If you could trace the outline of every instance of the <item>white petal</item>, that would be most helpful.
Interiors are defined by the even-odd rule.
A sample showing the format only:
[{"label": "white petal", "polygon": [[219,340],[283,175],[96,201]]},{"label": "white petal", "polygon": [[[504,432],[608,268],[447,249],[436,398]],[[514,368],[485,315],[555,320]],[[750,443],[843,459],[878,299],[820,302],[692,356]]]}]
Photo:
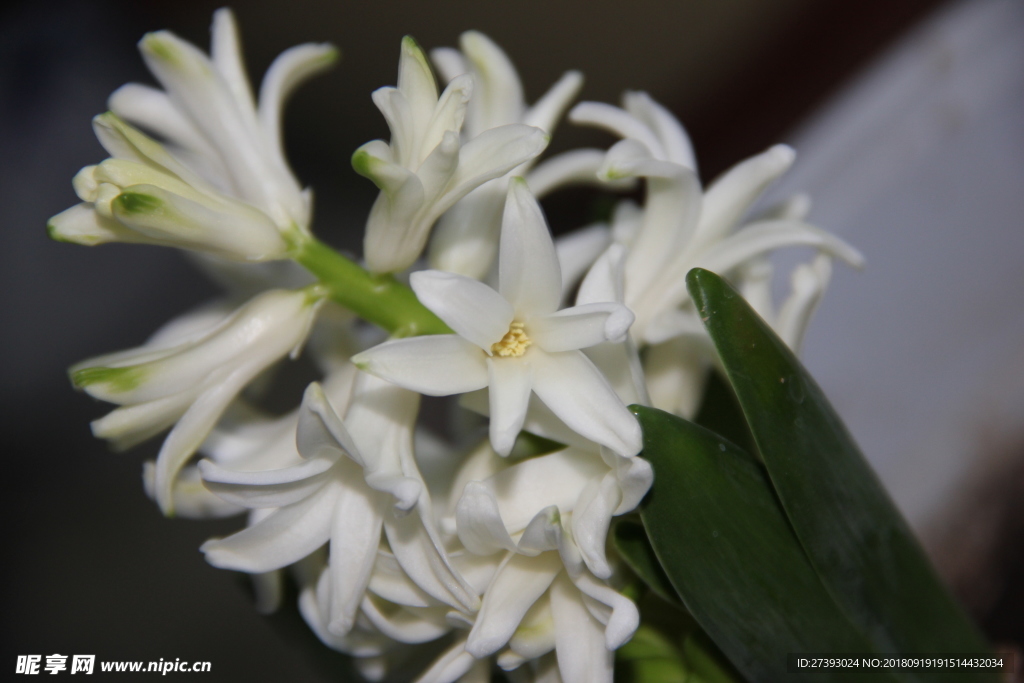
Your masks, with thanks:
[{"label": "white petal", "polygon": [[135,125],[146,129],[173,144],[195,151],[213,153],[213,149],[201,134],[175,106],[166,93],[150,86],[134,83],[128,83],[115,90],[108,99],[108,107],[118,116]]},{"label": "white petal", "polygon": [[572,109],[567,117],[575,124],[592,126],[604,129],[625,139],[633,139],[644,145],[654,158],[661,159],[667,159],[667,155],[661,143],[649,127],[625,111],[608,104],[593,102],[581,102]]},{"label": "white petal", "polygon": [[175,103],[218,150],[221,158],[229,168],[239,196],[269,210],[282,185],[297,193],[298,189],[293,178],[278,173],[270,175],[263,145],[253,144],[258,132],[254,110],[240,107],[227,82],[205,55],[194,46],[165,31],[147,34],[140,42],[139,48],[147,65]]},{"label": "white petal", "polygon": [[531,319],[528,332],[531,339],[546,351],[551,353],[586,348],[605,342],[622,340],[636,316],[627,307],[618,303],[588,303],[559,311],[549,315]]},{"label": "white petal", "polygon": [[511,304],[489,286],[465,276],[434,270],[414,272],[410,277],[410,283],[419,300],[453,329],[456,333],[472,342],[489,354],[493,344],[501,340],[508,331],[514,315]]},{"label": "white petal", "polygon": [[488,377],[484,353],[473,343],[456,335],[433,335],[388,341],[354,356],[351,361],[360,369],[411,390],[428,395],[441,396],[477,390],[487,385]]},{"label": "white petal", "polygon": [[[454,131],[449,130],[444,132],[438,144],[431,148],[430,152],[419,166],[416,172],[423,186],[424,198],[428,205],[434,202],[446,188],[454,174],[459,160],[460,143],[458,133]],[[417,254],[422,250],[429,229],[439,214],[427,211],[424,215],[423,225],[414,231],[418,243]]]},{"label": "white petal", "polygon": [[438,216],[470,191],[487,181],[502,176],[516,167],[540,154],[548,144],[549,138],[541,129],[521,124],[511,124],[484,131],[461,147],[459,155],[459,166],[448,190],[435,210]]},{"label": "white petal", "polygon": [[708,187],[704,197],[704,204],[698,228],[694,238],[701,244],[707,244],[722,238],[737,224],[753,203],[771,183],[787,171],[795,160],[795,151],[786,145],[776,145],[759,155],[750,158],[734,166]]},{"label": "white petal", "polygon": [[497,501],[500,515],[509,534],[515,534],[525,529],[537,515],[553,506],[566,514],[572,511],[583,489],[589,480],[603,476],[608,470],[607,465],[593,453],[572,448],[528,459],[500,471],[474,486],[485,487]]},{"label": "white petal", "polygon": [[360,465],[364,465],[364,460],[354,440],[327,399],[322,387],[314,381],[305,390],[296,428],[296,445],[300,455],[310,460],[323,459],[334,461],[344,454]]},{"label": "white petal", "polygon": [[[443,137],[450,133],[455,135],[457,140],[466,116],[466,110],[474,91],[474,83],[472,77],[467,74],[455,78],[447,85],[436,106],[423,138],[420,142],[422,154],[433,149],[441,143]],[[456,145],[455,151],[459,150]]]},{"label": "white petal", "polygon": [[415,124],[409,102],[396,87],[385,86],[371,92],[371,99],[384,117],[391,134],[388,157],[384,157],[412,171],[419,165],[420,160]]},{"label": "white petal", "polygon": [[863,256],[855,249],[839,238],[807,224],[791,221],[765,221],[750,224],[735,234],[711,247],[699,260],[700,266],[718,273],[726,272],[744,261],[769,251],[785,246],[803,245],[816,247],[842,260],[855,267],[861,267],[864,262]]},{"label": "white petal", "polygon": [[240,202],[225,201],[202,203],[168,191],[155,185],[139,184],[125,189],[114,200],[111,205],[114,217],[123,225],[139,233],[143,241],[154,244],[187,248],[210,252],[225,258],[246,261],[259,261],[282,258],[288,250],[279,230],[266,214]]},{"label": "white petal", "polygon": [[159,143],[126,123],[113,113],[109,112],[95,116],[92,121],[94,132],[101,144],[113,158],[136,161],[147,165],[156,170],[166,172],[178,177],[191,186],[204,189],[210,188],[209,184],[178,161]]},{"label": "white petal", "polygon": [[515,632],[524,616],[537,599],[546,591],[555,577],[562,569],[560,558],[554,551],[533,557],[511,553],[493,579],[485,594],[481,607],[467,641],[466,650],[478,658],[489,656],[506,644]]},{"label": "white petal", "polygon": [[484,279],[491,270],[497,250],[502,211],[506,195],[507,181],[501,177],[485,183],[468,194],[441,217],[431,238],[429,260],[431,266],[440,270],[456,273],[479,280]]},{"label": "white petal", "polygon": [[647,461],[640,457],[626,458],[613,454],[615,473],[621,493],[621,500],[613,515],[621,515],[636,508],[650,489],[653,482],[653,469]]},{"label": "white petal", "polygon": [[441,620],[440,622],[425,619],[405,609],[397,608],[393,605],[386,605],[381,599],[368,595],[361,601],[361,610],[373,625],[385,635],[402,643],[414,644],[428,642],[439,638],[452,629]]},{"label": "white petal", "polygon": [[469,68],[463,55],[457,49],[444,47],[446,48],[436,48],[430,51],[430,57],[436,69],[439,73],[443,82],[449,82],[458,76],[467,73]]},{"label": "white petal", "polygon": [[562,574],[551,585],[551,607],[554,624],[556,650],[561,678],[566,683],[611,683],[613,676],[612,670],[614,657],[612,651],[606,648],[604,634],[600,624],[592,617],[584,605],[579,592],[566,576]]},{"label": "white petal", "polygon": [[691,338],[704,336],[703,326],[692,306],[685,308],[672,308],[661,312],[649,322],[643,332],[643,341],[651,345],[656,345],[671,339],[682,336]]},{"label": "white petal", "polygon": [[558,549],[560,543],[562,530],[560,511],[556,505],[551,505],[537,513],[524,530],[517,546],[517,553],[529,556],[535,556],[545,552]]},{"label": "white petal", "polygon": [[677,337],[666,342],[649,346],[644,361],[645,375],[652,406],[687,419],[693,419],[699,407],[704,390],[709,363],[693,345],[690,339]]},{"label": "white petal", "polygon": [[604,162],[606,155],[604,150],[587,148],[568,151],[552,156],[537,164],[526,176],[528,184],[535,196],[541,198],[567,185],[590,184],[609,189],[628,190],[635,186],[635,180],[631,178],[611,179],[599,177],[598,172]]},{"label": "white petal", "polygon": [[612,569],[607,560],[605,549],[611,518],[619,505],[622,497],[614,473],[610,472],[600,479],[592,480],[580,496],[572,515],[572,527],[573,537],[588,567],[597,578],[606,579],[611,577]]},{"label": "white petal", "polygon": [[329,567],[331,590],[328,630],[338,635],[345,635],[352,629],[360,605],[363,601],[380,543],[383,514],[388,502],[377,493],[364,487],[347,487],[338,498],[334,508],[330,538],[330,554]]},{"label": "white petal", "polygon": [[121,225],[116,221],[99,215],[90,203],[80,203],[50,218],[47,224],[47,230],[51,239],[89,246],[115,241],[124,242],[145,242],[144,236],[139,235]]},{"label": "white petal", "polygon": [[438,93],[436,83],[425,54],[415,40],[410,35],[402,38],[397,87],[410,106],[410,119],[415,127],[415,140],[421,140],[434,112],[438,99]]},{"label": "white petal", "polygon": [[522,86],[518,74],[506,54],[488,37],[477,31],[466,31],[460,37],[460,47],[472,69],[476,90],[471,107],[472,129],[466,131],[471,135],[502,125],[521,122],[524,105]]},{"label": "white petal", "polygon": [[569,351],[555,354],[534,353],[531,361],[534,365],[534,390],[543,402],[572,429],[585,437],[627,457],[637,454],[642,449],[642,436],[639,424],[594,365],[579,351]]},{"label": "white petal", "polygon": [[223,468],[211,461],[205,459],[199,463],[199,469],[209,490],[224,500],[236,505],[252,508],[274,508],[286,506],[304,499],[323,486],[329,476],[328,472],[334,463],[330,459],[318,458],[314,460],[307,460],[293,467],[275,470],[251,472],[240,472]]},{"label": "white petal", "polygon": [[[215,519],[239,514],[245,511],[244,508],[227,502],[210,492],[203,484],[197,468],[188,466],[180,473],[175,482],[172,493],[176,515],[181,518],[190,519]],[[155,465],[151,460],[143,464],[143,482],[146,493],[151,499],[155,499]]]},{"label": "white petal", "polygon": [[810,263],[797,266],[791,276],[791,293],[780,309],[775,328],[779,335],[795,353],[799,353],[809,320],[820,302],[831,275],[831,259],[826,255],[820,254]]},{"label": "white petal", "polygon": [[254,107],[253,98],[242,55],[238,28],[232,11],[226,8],[215,10],[211,30],[211,59],[214,66],[227,83],[228,88],[241,110],[252,111]]},{"label": "white petal", "polygon": [[489,433],[492,446],[499,455],[509,455],[526,417],[527,407],[532,385],[532,371],[528,362],[518,358],[503,358],[493,357],[487,359],[489,379],[490,420]]},{"label": "white petal", "polygon": [[633,306],[641,300],[650,298],[649,289],[658,285],[659,278],[674,277],[676,272],[668,270],[675,256],[686,252],[685,247],[697,224],[702,204],[700,183],[695,173],[680,166],[678,176],[671,178],[649,178],[647,190],[648,194],[641,225],[634,238],[625,265],[625,280],[627,288],[626,304]]},{"label": "white petal", "polygon": [[551,611],[550,592],[540,597],[522,619],[519,627],[509,641],[509,645],[511,649],[525,659],[535,659],[552,651],[555,646],[555,636],[554,625]]},{"label": "white petal", "polygon": [[557,308],[561,295],[561,277],[560,268],[550,233],[540,207],[522,179],[515,179],[510,183],[503,216],[499,260],[499,291],[512,305],[520,320],[553,313]]},{"label": "white petal", "polygon": [[254,605],[256,612],[262,615],[271,615],[280,608],[283,599],[284,589],[284,573],[280,570],[249,575],[254,594]]},{"label": "white petal", "polygon": [[480,555],[489,555],[500,550],[514,551],[516,546],[509,534],[501,517],[493,491],[482,483],[474,481],[466,485],[458,502],[455,513],[459,539],[469,552]]},{"label": "white petal", "polygon": [[280,54],[274,61],[266,72],[260,88],[258,114],[262,130],[268,139],[272,140],[283,158],[283,150],[280,121],[285,102],[294,90],[306,80],[332,66],[339,59],[339,51],[331,44],[305,44],[292,47]]},{"label": "white petal", "polygon": [[607,617],[604,639],[605,646],[610,650],[615,650],[628,641],[635,632],[639,624],[639,613],[634,603],[588,573],[584,572],[572,578],[573,583],[586,596],[611,609]]},{"label": "white petal", "polygon": [[176,422],[181,417],[196,398],[196,392],[182,392],[170,396],[141,403],[121,407],[94,421],[90,424],[93,435],[98,438],[107,439],[115,450],[126,450],[165,430]]},{"label": "white petal", "polygon": [[554,84],[548,90],[525,114],[522,120],[525,124],[538,127],[550,134],[553,130],[573,99],[577,96],[583,84],[583,74],[577,71],[568,71]]},{"label": "white petal", "polygon": [[156,461],[156,495],[158,503],[165,514],[172,515],[174,511],[171,491],[174,479],[178,472],[203,442],[228,405],[241,390],[267,364],[260,362],[241,366],[222,381],[202,393],[185,413],[165,439]]},{"label": "white petal", "polygon": [[295,504],[279,509],[261,522],[224,539],[207,541],[199,549],[206,554],[206,560],[216,567],[256,573],[269,571],[289,565],[305,557],[328,541],[332,520],[332,513],[337,500],[338,488],[327,486],[311,496]]},{"label": "white petal", "polygon": [[375,554],[375,563],[370,578],[368,587],[370,591],[390,602],[413,607],[430,607],[444,604],[435,600],[415,584],[403,570],[392,553],[379,550]]},{"label": "white petal", "polygon": [[627,251],[622,244],[612,244],[600,256],[589,270],[580,285],[576,300],[578,305],[602,302],[624,302],[624,268]]},{"label": "white petal", "polygon": [[689,170],[685,166],[655,158],[645,145],[634,139],[630,138],[615,143],[608,151],[601,165],[597,170],[597,178],[608,182],[635,177],[659,178],[672,179]]},{"label": "white petal", "polygon": [[415,683],[453,683],[471,669],[477,660],[465,650],[465,640],[460,640],[455,643],[438,658],[420,677],[416,679]]},{"label": "white petal", "polygon": [[385,519],[384,526],[388,542],[399,564],[419,588],[434,598],[459,610],[471,612],[478,608],[479,602],[471,588],[452,566],[440,541],[427,525],[430,523],[418,514],[411,514],[401,517],[391,516]]},{"label": "white petal", "polygon": [[664,146],[667,160],[680,164],[696,171],[697,167],[691,141],[679,121],[670,112],[644,92],[626,92],[623,97],[624,107],[630,114],[647,125],[657,136]]},{"label": "white petal", "polygon": [[[562,302],[564,303],[571,290],[609,245],[611,238],[609,227],[601,222],[593,225],[578,229],[555,239],[555,248],[562,276]],[[577,300],[577,303],[592,303],[598,301],[621,301],[621,298],[604,298],[587,301]]]}]

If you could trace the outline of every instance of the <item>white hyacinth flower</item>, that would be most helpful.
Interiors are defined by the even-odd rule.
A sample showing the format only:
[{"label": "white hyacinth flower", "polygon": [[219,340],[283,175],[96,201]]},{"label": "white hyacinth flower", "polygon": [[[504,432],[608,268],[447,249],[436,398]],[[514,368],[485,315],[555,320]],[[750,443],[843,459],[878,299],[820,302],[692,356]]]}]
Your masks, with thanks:
[{"label": "white hyacinth flower", "polygon": [[[599,547],[602,559],[610,517],[634,509],[652,484],[651,466],[640,458],[610,457],[606,463],[596,453],[570,448],[512,464],[485,446],[470,455],[453,479],[453,500],[442,526],[452,526],[469,551],[496,558],[499,563],[485,589],[482,604],[465,634],[440,658],[423,680],[452,681],[476,660],[498,654],[498,665],[507,670],[517,669],[527,661],[537,661],[556,648],[564,681],[609,680],[613,651],[629,639],[639,622],[636,607],[595,574],[584,546]],[[569,627],[575,638],[558,639],[557,631]],[[612,572],[605,566],[601,571],[608,578]]]},{"label": "white hyacinth flower", "polygon": [[430,229],[440,216],[472,190],[538,155],[547,145],[548,137],[541,129],[521,124],[511,124],[489,129],[462,142],[460,136],[473,88],[472,78],[466,74],[450,82],[439,98],[435,79],[423,51],[411,37],[405,37],[402,44],[397,87],[382,87],[373,93],[373,100],[386,119],[391,133],[391,141],[374,140],[360,147],[353,155],[352,162],[356,171],[373,181],[381,191],[368,219],[364,244],[365,259],[370,270],[377,273],[388,273],[403,270],[412,264],[424,249]]},{"label": "white hyacinth flower", "polygon": [[[307,233],[311,214],[311,193],[302,190],[284,158],[280,135],[280,116],[285,97],[302,81],[336,61],[338,52],[329,45],[303,45],[288,50],[275,61],[264,80],[257,109],[244,70],[236,24],[230,11],[223,8],[214,14],[212,55],[208,57],[194,46],[166,31],[147,34],[140,43],[140,51],[164,91],[137,84],[126,84],[110,97],[111,112],[95,118],[94,125],[98,138],[113,159],[85,168],[75,177],[75,190],[84,202],[52,218],[48,228],[55,239],[90,245],[113,241],[137,242],[189,248],[233,260],[262,261],[287,257],[290,244]],[[122,118],[161,136],[168,146],[161,145],[126,123]]]},{"label": "white hyacinth flower", "polygon": [[[439,221],[430,245],[430,265],[437,269],[481,279],[489,272],[495,258],[503,207],[510,177],[523,175],[538,198],[568,182],[596,180],[595,173],[603,157],[601,150],[576,150],[559,155],[541,164],[533,174],[528,174],[536,159],[527,160],[501,177],[488,182],[473,191],[449,210]],[[441,48],[432,51],[431,56],[443,77],[451,83],[467,74],[472,77],[473,95],[468,104],[463,132],[463,139],[470,139],[490,129],[509,124],[533,125],[551,136],[559,120],[584,83],[582,75],[576,71],[568,71],[531,107],[526,107],[521,80],[510,59],[490,38],[477,31],[467,31],[460,36],[460,50]]]},{"label": "white hyacinth flower", "polygon": [[532,391],[570,428],[624,456],[633,456],[641,449],[640,427],[602,375],[580,350],[625,335],[634,317],[622,304],[609,302],[558,310],[562,285],[559,264],[541,209],[521,178],[510,184],[502,225],[498,291],[465,276],[437,271],[423,271],[412,274],[411,284],[419,299],[457,333],[453,335],[426,336],[389,341],[355,356],[352,361],[361,368],[404,387],[430,395],[450,395],[490,388],[490,439],[497,453],[508,455],[525,420]]},{"label": "white hyacinth flower", "polygon": [[199,465],[205,482],[210,489],[226,500],[252,509],[277,508],[260,522],[227,538],[207,542],[202,548],[212,565],[254,573],[270,571],[298,562],[330,540],[330,607],[326,628],[335,635],[345,636],[353,627],[373,571],[383,532],[398,564],[420,590],[439,603],[471,613],[478,605],[476,594],[453,567],[433,525],[430,499],[412,454],[412,433],[420,397],[373,377],[361,374],[344,425],[317,384],[310,385],[305,395],[296,438],[303,463],[279,470],[245,472],[228,469],[206,460]]},{"label": "white hyacinth flower", "polygon": [[255,298],[216,325],[192,335],[175,346],[152,345],[89,359],[71,368],[70,373],[75,386],[100,399],[122,406],[92,424],[94,434],[123,449],[175,425],[165,440],[156,461],[154,484],[156,500],[167,515],[174,512],[172,486],[180,469],[202,443],[234,397],[261,372],[288,353],[295,357],[305,340],[324,295],[318,287],[297,291],[271,290]]},{"label": "white hyacinth flower", "polygon": [[796,156],[791,148],[781,144],[735,166],[703,192],[698,181],[690,143],[681,125],[670,113],[643,93],[626,93],[623,109],[600,103],[582,102],[568,116],[575,122],[604,128],[624,138],[609,150],[600,174],[608,178],[641,177],[647,179],[647,197],[642,214],[631,230],[615,231],[629,248],[624,271],[625,302],[638,316],[632,332],[638,341],[654,344],[701,329],[686,290],[685,275],[691,269],[699,266],[730,277],[746,263],[782,246],[812,246],[858,267],[864,262],[860,254],[840,239],[793,217],[770,217],[737,227],[767,186],[789,168]]}]

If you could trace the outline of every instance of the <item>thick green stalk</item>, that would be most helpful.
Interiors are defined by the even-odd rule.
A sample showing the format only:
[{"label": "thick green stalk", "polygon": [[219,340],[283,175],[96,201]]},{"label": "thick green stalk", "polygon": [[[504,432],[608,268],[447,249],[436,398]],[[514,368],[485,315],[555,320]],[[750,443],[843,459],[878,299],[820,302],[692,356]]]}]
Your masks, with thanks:
[{"label": "thick green stalk", "polygon": [[319,278],[330,290],[330,298],[366,320],[383,328],[396,337],[451,333],[451,329],[419,301],[411,289],[399,282],[391,275],[374,275],[322,242],[311,237],[296,245],[294,260]]}]

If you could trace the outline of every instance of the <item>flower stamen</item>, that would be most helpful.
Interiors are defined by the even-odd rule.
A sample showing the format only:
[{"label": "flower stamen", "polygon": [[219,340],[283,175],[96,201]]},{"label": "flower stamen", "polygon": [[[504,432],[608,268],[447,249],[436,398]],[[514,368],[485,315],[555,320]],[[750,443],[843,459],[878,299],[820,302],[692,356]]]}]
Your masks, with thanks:
[{"label": "flower stamen", "polygon": [[519,357],[523,355],[532,342],[526,334],[524,330],[524,323],[513,321],[510,325],[509,331],[503,336],[501,340],[493,344],[491,348],[493,353],[500,357]]}]

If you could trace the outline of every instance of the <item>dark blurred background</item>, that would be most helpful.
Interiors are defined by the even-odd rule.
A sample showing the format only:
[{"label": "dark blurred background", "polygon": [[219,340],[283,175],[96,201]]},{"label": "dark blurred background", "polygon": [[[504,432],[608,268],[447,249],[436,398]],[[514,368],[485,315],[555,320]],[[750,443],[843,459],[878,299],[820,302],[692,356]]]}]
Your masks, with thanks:
[{"label": "dark blurred background", "polygon": [[[173,250],[117,245],[89,249],[48,241],[44,228],[47,218],[76,202],[70,182],[76,170],[105,156],[90,131],[90,117],[104,110],[107,95],[127,81],[151,82],[134,47],[144,32],[166,27],[206,49],[211,13],[220,3],[181,0],[143,3],[89,0],[79,2],[14,2],[0,12],[0,294],[4,315],[0,404],[5,462],[0,499],[5,530],[0,605],[3,634],[0,670],[11,671],[17,654],[96,654],[99,659],[210,660],[214,669],[208,680],[340,680],[340,669],[309,657],[287,626],[255,614],[244,581],[206,564],[197,548],[205,538],[231,531],[238,523],[165,520],[141,490],[141,462],[155,453],[155,444],[114,455],[89,434],[88,423],[108,408],[70,389],[64,369],[91,355],[138,345],[159,325],[217,291]],[[944,4],[933,0],[868,0],[858,3],[824,3],[807,0],[566,1],[353,3],[261,0],[235,5],[254,82],[281,50],[304,41],[331,41],[343,50],[339,67],[301,88],[285,116],[289,155],[299,178],[316,189],[315,230],[330,243],[356,250],[375,189],[351,170],[348,159],[356,146],[388,132],[368,95],[374,88],[394,83],[400,37],[409,32],[428,48],[456,44],[460,32],[474,27],[493,37],[517,64],[531,102],[568,68],[582,69],[587,79],[581,99],[616,102],[624,89],[645,89],[680,117],[692,135],[705,181],[739,160],[787,137],[863,69]],[[1000,581],[975,608],[992,638],[1024,643],[1021,620],[1007,601],[1021,592],[1017,581]],[[566,191],[545,204],[555,227],[576,228],[587,214],[588,194]],[[555,137],[554,150],[582,144],[608,145],[608,136],[563,126]],[[1024,545],[1011,514],[1001,507],[984,528],[998,527]],[[957,546],[946,533],[954,525],[937,522],[935,555]],[[996,561],[1011,567],[1021,556],[1003,553]],[[1018,442],[1002,440],[998,448],[1020,451]],[[977,583],[968,572],[957,586]]]}]

